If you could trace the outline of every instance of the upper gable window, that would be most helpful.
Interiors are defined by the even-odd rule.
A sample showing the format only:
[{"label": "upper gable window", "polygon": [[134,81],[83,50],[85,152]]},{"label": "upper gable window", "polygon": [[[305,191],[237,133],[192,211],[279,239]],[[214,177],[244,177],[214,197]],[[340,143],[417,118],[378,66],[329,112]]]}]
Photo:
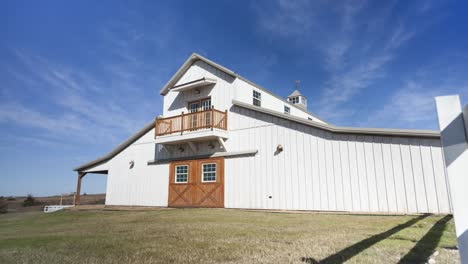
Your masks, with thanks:
[{"label": "upper gable window", "polygon": [[261,107],[261,93],[257,91],[253,90],[253,105]]},{"label": "upper gable window", "polygon": [[286,114],[290,114],[290,107],[289,107],[285,105],[284,108],[284,113]]}]

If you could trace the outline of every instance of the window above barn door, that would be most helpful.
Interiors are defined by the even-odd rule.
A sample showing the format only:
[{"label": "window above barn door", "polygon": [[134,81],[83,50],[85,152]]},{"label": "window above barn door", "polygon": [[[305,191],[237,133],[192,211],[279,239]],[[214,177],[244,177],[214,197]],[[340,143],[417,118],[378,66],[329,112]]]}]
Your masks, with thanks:
[{"label": "window above barn door", "polygon": [[179,166],[175,166],[175,182],[178,183],[187,183],[188,181],[188,165],[177,165]]},{"label": "window above barn door", "polygon": [[216,182],[216,163],[204,163],[206,164],[202,164],[202,182]]}]

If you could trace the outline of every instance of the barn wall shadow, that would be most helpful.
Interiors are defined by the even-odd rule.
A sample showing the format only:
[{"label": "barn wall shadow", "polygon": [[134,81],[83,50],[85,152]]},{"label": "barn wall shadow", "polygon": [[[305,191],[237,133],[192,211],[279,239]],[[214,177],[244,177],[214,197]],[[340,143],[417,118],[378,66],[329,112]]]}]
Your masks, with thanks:
[{"label": "barn wall shadow", "polygon": [[319,261],[313,258],[309,257],[304,257],[300,259],[306,263],[316,263],[329,264],[342,263],[346,261],[355,256],[366,249],[398,232],[406,228],[411,226],[421,220],[429,216],[429,214],[425,214],[414,218],[406,222],[396,226],[384,232],[377,234],[365,239],[342,250],[324,259]]},{"label": "barn wall shadow", "polygon": [[448,222],[452,219],[452,215],[447,215],[435,223],[431,229],[419,240],[416,244],[398,263],[427,263],[428,259],[433,253],[437,246],[440,240]]}]

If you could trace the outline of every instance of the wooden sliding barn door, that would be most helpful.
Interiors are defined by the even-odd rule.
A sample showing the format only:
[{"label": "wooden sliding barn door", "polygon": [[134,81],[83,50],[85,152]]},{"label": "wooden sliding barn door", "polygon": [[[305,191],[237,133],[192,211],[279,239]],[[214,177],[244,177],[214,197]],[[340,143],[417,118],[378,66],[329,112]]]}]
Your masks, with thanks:
[{"label": "wooden sliding barn door", "polygon": [[210,159],[192,160],[172,162],[170,166],[169,191],[168,204],[171,207],[224,207],[224,158],[212,158]]},{"label": "wooden sliding barn door", "polygon": [[[191,185],[193,184],[190,179],[192,172],[194,168],[192,161],[181,161],[179,162],[174,162],[170,164],[169,192],[168,197],[168,205],[171,207],[180,207],[191,206],[193,198]],[[182,181],[183,177],[185,175],[185,181]]]}]

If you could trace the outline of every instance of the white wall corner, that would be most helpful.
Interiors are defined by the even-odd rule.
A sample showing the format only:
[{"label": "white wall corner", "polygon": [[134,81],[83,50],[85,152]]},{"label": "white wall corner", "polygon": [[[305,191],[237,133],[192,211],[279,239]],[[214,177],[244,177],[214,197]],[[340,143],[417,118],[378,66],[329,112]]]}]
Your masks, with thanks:
[{"label": "white wall corner", "polygon": [[459,250],[461,258],[461,263],[468,264],[468,193],[466,190],[468,186],[468,142],[466,130],[467,130],[468,110],[466,106],[463,112],[458,94],[450,96],[441,96],[435,98],[437,110],[439,126],[441,133],[441,139],[450,189],[450,193],[453,206],[453,211],[457,237]]}]

